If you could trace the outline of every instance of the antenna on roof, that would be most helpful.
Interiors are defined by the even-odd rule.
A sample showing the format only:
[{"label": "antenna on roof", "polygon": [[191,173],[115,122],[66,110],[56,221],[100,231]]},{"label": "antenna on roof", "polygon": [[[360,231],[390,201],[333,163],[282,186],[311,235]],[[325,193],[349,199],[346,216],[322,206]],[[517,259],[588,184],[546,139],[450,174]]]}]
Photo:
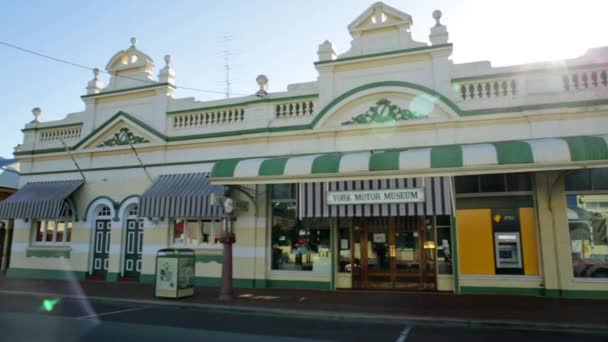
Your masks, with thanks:
[{"label": "antenna on roof", "polygon": [[232,52],[229,50],[228,45],[233,39],[232,35],[223,35],[222,41],[224,45],[224,50],[221,52],[224,58],[225,80],[225,94],[226,98],[230,98],[231,94],[231,87],[232,83],[230,77],[230,72],[232,69],[230,63],[230,56],[232,56]]}]

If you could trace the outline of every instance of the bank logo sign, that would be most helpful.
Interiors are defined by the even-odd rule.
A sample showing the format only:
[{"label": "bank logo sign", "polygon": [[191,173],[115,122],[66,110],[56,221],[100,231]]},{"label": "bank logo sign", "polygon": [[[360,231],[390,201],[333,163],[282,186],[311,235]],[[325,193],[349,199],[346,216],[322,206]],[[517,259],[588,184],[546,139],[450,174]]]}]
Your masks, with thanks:
[{"label": "bank logo sign", "polygon": [[395,189],[373,190],[334,191],[327,192],[327,201],[328,205],[368,204],[406,203],[419,202],[425,202],[425,194],[423,189],[419,188],[414,188],[412,189]]}]

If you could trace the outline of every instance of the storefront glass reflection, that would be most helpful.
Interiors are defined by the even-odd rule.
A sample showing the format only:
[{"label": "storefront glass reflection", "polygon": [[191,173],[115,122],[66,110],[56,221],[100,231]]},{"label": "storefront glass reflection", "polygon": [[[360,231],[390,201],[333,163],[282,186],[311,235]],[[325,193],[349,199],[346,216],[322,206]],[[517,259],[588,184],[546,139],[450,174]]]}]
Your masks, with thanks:
[{"label": "storefront glass reflection", "polygon": [[572,255],[573,275],[577,277],[608,278],[608,239],[606,219],[608,216],[608,194],[603,195],[597,194],[592,195],[568,195],[567,199],[568,209],[567,209],[571,251]]},{"label": "storefront glass reflection", "polygon": [[305,271],[331,273],[330,238],[330,220],[312,218],[299,220],[297,216],[295,194],[292,185],[285,185],[274,185],[271,190],[272,198],[271,204],[272,208],[272,225],[271,237],[272,247],[271,266],[272,270]]}]

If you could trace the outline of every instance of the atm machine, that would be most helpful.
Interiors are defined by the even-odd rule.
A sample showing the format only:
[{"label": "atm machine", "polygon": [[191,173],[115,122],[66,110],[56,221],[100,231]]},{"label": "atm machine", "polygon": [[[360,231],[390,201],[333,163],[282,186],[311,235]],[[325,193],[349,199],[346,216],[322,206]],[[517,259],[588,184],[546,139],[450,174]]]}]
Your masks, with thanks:
[{"label": "atm machine", "polygon": [[496,274],[506,274],[523,275],[523,260],[521,236],[521,229],[518,209],[493,209],[492,216],[494,237],[495,261]]},{"label": "atm machine", "polygon": [[520,232],[503,233],[497,232],[494,233],[496,266],[497,272],[500,270],[505,273],[510,273],[505,270],[511,270],[515,271],[524,269],[522,264],[521,245]]}]

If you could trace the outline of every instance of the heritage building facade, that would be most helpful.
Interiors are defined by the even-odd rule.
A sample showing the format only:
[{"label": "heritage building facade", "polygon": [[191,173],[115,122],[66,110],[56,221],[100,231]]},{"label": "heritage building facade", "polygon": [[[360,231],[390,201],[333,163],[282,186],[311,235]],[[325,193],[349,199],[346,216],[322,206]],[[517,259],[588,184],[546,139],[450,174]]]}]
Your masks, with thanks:
[{"label": "heritage building facade", "polygon": [[219,286],[222,258],[220,239],[222,208],[210,200],[210,194],[231,196],[237,201],[236,242],[233,249],[235,287],[359,288],[599,297],[608,297],[608,239],[605,227],[608,210],[608,48],[591,49],[582,57],[561,62],[494,68],[487,62],[456,64],[450,60],[453,46],[436,10],[428,44],[411,38],[412,17],[383,3],[374,4],[349,25],[352,47],[339,55],[328,40],[318,46],[317,81],[289,85],[285,92],[266,92],[267,77],[258,77],[259,90],[251,96],[203,102],[190,98],[174,98],[175,73],[168,55],[156,78],[153,59],[133,45],[113,55],[106,67],[112,78],[104,88],[96,72],[82,98],[86,108],[59,121],[39,122],[40,111],[35,109],[36,120],[23,128],[24,140],[15,153],[21,165],[20,191],[0,204],[0,215],[14,231],[8,276],[154,282],[156,250],[171,247],[188,247],[196,251],[196,283]]}]

